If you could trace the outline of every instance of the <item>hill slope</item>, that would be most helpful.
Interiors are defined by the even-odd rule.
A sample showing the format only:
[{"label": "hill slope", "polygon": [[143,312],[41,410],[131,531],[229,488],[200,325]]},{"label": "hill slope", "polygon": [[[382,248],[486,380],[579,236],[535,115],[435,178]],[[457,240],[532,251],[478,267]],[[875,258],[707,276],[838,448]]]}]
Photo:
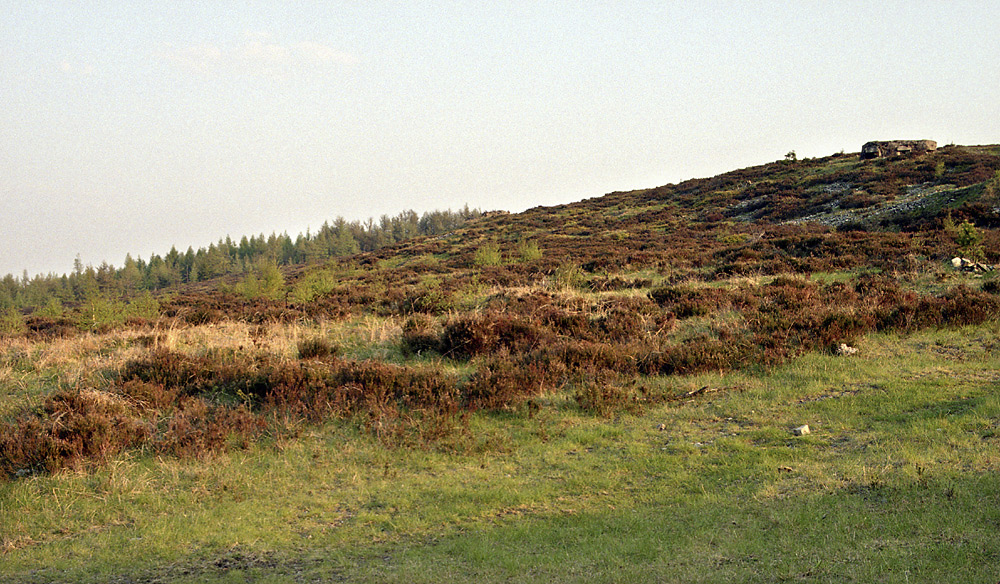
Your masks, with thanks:
[{"label": "hill slope", "polygon": [[[474,277],[483,284],[510,286],[537,285],[571,269],[596,290],[619,286],[633,274],[669,281],[698,280],[709,281],[736,276],[795,274],[851,269],[895,270],[940,262],[960,253],[953,234],[942,228],[948,217],[977,226],[985,261],[1000,262],[1000,247],[995,228],[1000,222],[1000,147],[954,147],[916,158],[861,160],[853,153],[812,160],[783,161],[651,189],[610,194],[572,204],[480,219],[446,235],[412,240],[374,252],[332,262],[330,266],[285,269],[290,291],[276,301],[247,303],[247,299],[216,293],[180,296],[168,306],[172,314],[193,316],[196,321],[230,315],[254,318],[291,318],[341,315],[355,311],[400,314],[431,309],[423,304],[436,303],[438,312],[453,306],[452,295]],[[428,299],[426,282],[435,282],[435,293]]]},{"label": "hill slope", "polygon": [[[650,581],[910,581],[984,581],[1000,557],[995,500],[1000,399],[996,386],[1000,277],[954,269],[946,260],[958,251],[996,262],[997,149],[955,147],[920,158],[863,162],[851,155],[759,166],[714,177],[472,221],[451,232],[324,262],[258,270],[122,299],[101,293],[76,303],[16,313],[0,340],[0,574],[5,582],[88,581],[489,581]],[[792,436],[800,424],[812,425],[811,435]]]}]

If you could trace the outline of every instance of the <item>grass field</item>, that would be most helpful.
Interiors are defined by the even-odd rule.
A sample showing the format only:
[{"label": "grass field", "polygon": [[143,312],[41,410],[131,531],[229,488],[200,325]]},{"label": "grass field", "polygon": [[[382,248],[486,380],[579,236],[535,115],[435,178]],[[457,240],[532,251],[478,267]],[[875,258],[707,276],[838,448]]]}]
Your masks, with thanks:
[{"label": "grass field", "polygon": [[[249,447],[201,459],[180,459],[133,452],[90,471],[68,471],[0,483],[0,580],[7,582],[418,582],[637,581],[716,582],[991,582],[1000,579],[1000,330],[995,322],[961,329],[925,331],[911,336],[867,335],[853,357],[809,354],[769,371],[648,379],[675,396],[708,387],[692,397],[602,416],[582,411],[570,390],[545,395],[530,407],[472,414],[467,435],[474,444],[427,449],[387,448],[351,420],[299,428],[296,438],[268,438]],[[50,358],[59,367],[111,358],[94,343],[55,349],[25,358]],[[5,400],[31,401],[9,381],[19,379],[25,388],[45,387],[46,368],[32,377],[7,362]],[[813,433],[794,437],[792,428],[808,423]],[[379,327],[358,330],[378,344]]]}]

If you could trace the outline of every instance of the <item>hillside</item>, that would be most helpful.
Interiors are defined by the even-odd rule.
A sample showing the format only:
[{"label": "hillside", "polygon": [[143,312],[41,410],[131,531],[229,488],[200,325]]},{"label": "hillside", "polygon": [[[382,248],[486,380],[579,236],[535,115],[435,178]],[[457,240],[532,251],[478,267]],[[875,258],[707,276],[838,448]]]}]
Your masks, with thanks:
[{"label": "hillside", "polygon": [[[253,261],[241,273],[153,288],[123,287],[116,270],[85,295],[7,308],[0,334],[0,532],[3,581],[223,581],[276,574],[278,582],[348,578],[371,581],[584,579],[596,566],[608,581],[627,564],[683,581],[868,580],[925,561],[926,582],[976,579],[1000,563],[996,506],[974,503],[996,498],[997,332],[1000,305],[1000,215],[1000,146],[949,146],[919,157],[861,161],[856,153],[773,163],[651,189],[611,194],[567,205],[471,217],[444,234],[413,236],[365,252],[293,264]],[[498,540],[520,561],[545,566],[535,579],[493,557]],[[806,539],[755,541],[753,534],[782,525]],[[719,524],[739,543],[705,544],[682,534],[709,538]],[[578,553],[560,551],[559,537],[569,530],[585,542]],[[915,519],[869,520],[872,512],[885,519],[904,502]],[[639,548],[619,549],[608,533],[627,532]],[[980,271],[952,267],[955,255],[979,261]],[[824,544],[826,516],[844,532]],[[815,431],[795,441],[790,430],[807,422]],[[667,525],[677,541],[661,540],[657,522]],[[790,557],[791,568],[761,558]],[[984,550],[975,563],[962,550]],[[927,544],[927,531],[947,533]],[[640,568],[625,579],[647,580]]]},{"label": "hillside", "polygon": [[[954,237],[941,227],[949,215],[955,223],[967,221],[979,228],[985,261],[1000,262],[996,228],[1000,214],[1000,147],[946,147],[920,158],[862,161],[853,153],[812,160],[784,161],[646,190],[611,194],[573,204],[484,218],[442,236],[418,239],[332,263],[336,266],[285,269],[290,291],[280,302],[246,304],[243,299],[198,296],[178,298],[170,309],[176,314],[195,314],[197,318],[236,312],[257,315],[250,318],[288,318],[330,316],[373,310],[380,314],[405,314],[412,311],[442,312],[452,308],[450,297],[474,275],[481,283],[504,286],[539,284],[571,268],[595,290],[628,285],[629,274],[647,273],[676,282],[689,280],[710,281],[736,276],[795,274],[851,269],[897,270],[902,266],[935,265],[959,253]],[[372,282],[391,283],[389,293],[363,294]],[[537,248],[537,257],[525,252],[523,247]],[[437,301],[438,307],[419,307]],[[436,287],[429,296],[428,282]]]},{"label": "hillside", "polygon": [[[942,229],[945,220],[967,221],[981,231],[983,259],[991,264],[1000,260],[993,230],[1000,222],[1000,196],[997,188],[1000,146],[948,146],[920,157],[860,161],[858,154],[840,154],[820,159],[786,160],[646,190],[611,194],[555,208],[536,208],[516,215],[494,214],[477,220],[479,211],[437,212],[418,217],[413,211],[365,225],[338,221],[306,236],[243,237],[238,245],[228,238],[207,249],[155,256],[148,262],[130,260],[123,267],[79,268],[72,275],[19,282],[9,276],[0,284],[0,310],[6,311],[0,331],[65,334],[75,328],[92,328],[149,317],[151,301],[142,294],[152,292],[167,314],[195,322],[223,317],[296,319],[302,316],[331,316],[372,308],[369,297],[357,294],[358,281],[348,283],[353,292],[346,297],[320,282],[330,270],[322,262],[364,272],[364,279],[404,277],[409,272],[461,278],[472,267],[499,285],[535,283],[552,275],[558,266],[572,264],[598,280],[633,271],[652,270],[675,280],[694,278],[704,281],[738,275],[802,274],[863,266],[881,269],[917,259],[939,261],[958,253],[954,235]],[[404,313],[412,301],[398,295],[421,295],[423,290],[405,284],[379,300],[377,310]],[[524,262],[516,248],[519,242],[537,247],[541,257]],[[475,254],[480,247],[500,252],[500,261],[476,261]],[[135,298],[146,301],[128,310]]]}]

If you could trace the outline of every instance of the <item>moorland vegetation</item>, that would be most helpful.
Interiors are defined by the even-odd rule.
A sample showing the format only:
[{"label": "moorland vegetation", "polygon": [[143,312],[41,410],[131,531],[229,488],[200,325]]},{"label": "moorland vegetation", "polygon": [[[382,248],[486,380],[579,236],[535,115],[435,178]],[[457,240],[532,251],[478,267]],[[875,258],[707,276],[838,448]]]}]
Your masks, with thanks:
[{"label": "moorland vegetation", "polygon": [[[778,482],[763,466],[803,478],[793,497],[825,497],[839,479],[861,497],[858,509],[832,517],[847,524],[878,505],[879,513],[933,483],[916,507],[929,519],[945,477],[963,485],[954,516],[972,524],[1000,519],[970,505],[997,492],[980,486],[996,476],[998,460],[988,454],[1000,427],[994,374],[1000,275],[957,271],[948,260],[959,255],[988,264],[1000,263],[1000,147],[948,146],[920,157],[861,161],[855,153],[803,160],[794,157],[713,177],[497,217],[470,211],[385,218],[379,226],[337,222],[314,235],[247,239],[113,268],[77,268],[69,277],[5,278],[0,289],[0,382],[7,388],[0,414],[1,518],[46,504],[45,492],[30,496],[22,489],[54,480],[100,481],[125,461],[144,477],[235,460],[244,452],[271,462],[312,447],[344,469],[366,466],[319,445],[333,439],[384,462],[383,487],[392,489],[394,468],[404,468],[410,485],[432,480],[415,467],[454,478],[447,468],[475,461],[495,471],[539,448],[605,448],[596,466],[565,490],[526,491],[528,508],[492,499],[472,486],[461,492],[459,508],[478,497],[487,513],[527,514],[554,534],[563,529],[624,529],[618,516],[597,511],[602,504],[645,510],[665,504],[644,479],[620,476],[610,469],[654,465],[636,428],[658,418],[668,440],[656,476],[690,476],[702,491],[670,504],[704,513],[715,496],[745,523],[752,508],[705,489],[713,472],[736,493],[751,483],[764,509],[776,505]],[[414,538],[443,538],[483,527],[474,509],[446,519],[423,510],[402,518],[382,509],[435,504],[425,493],[406,503],[339,502],[339,518],[319,531],[335,541],[399,547]],[[95,491],[132,500],[109,518],[85,503],[93,521],[72,514],[67,528],[21,520],[3,532],[3,554],[20,566],[16,578],[45,580],[46,551],[88,540],[92,522],[113,533],[135,529],[135,506],[149,491],[102,483]],[[303,574],[305,557],[317,550],[264,537],[261,546],[234,537],[199,542],[210,562],[225,561],[251,573],[275,568],[289,582]],[[741,560],[705,571],[703,580],[842,577],[814,541],[801,554],[820,563],[787,574],[759,562],[760,550],[726,553]],[[911,359],[896,366],[898,374],[916,381],[946,366],[922,363],[918,343],[956,345],[954,333],[977,341],[961,345],[954,386],[899,385],[879,368],[897,342]],[[843,430],[805,441],[803,472],[779,461],[788,447],[789,402],[815,403]],[[910,452],[914,464],[873,468],[871,432],[888,428],[929,448]],[[129,574],[137,579],[183,580],[192,573],[176,571],[183,535],[172,534],[172,546],[146,548],[151,564]],[[945,432],[941,442],[907,415],[926,407],[958,414],[975,435]],[[541,502],[556,492],[588,511],[589,528]],[[974,529],[965,544],[985,550],[981,561],[1000,563],[998,544]],[[92,570],[69,562],[59,569],[78,576],[129,571],[111,559]],[[469,572],[502,579],[518,572],[483,558]],[[412,579],[413,571],[380,572],[368,558],[359,579]],[[829,381],[821,390],[801,379],[774,390],[775,379],[797,373]],[[852,360],[837,355],[839,346],[861,344],[873,354]],[[633,519],[628,532],[651,545],[653,526]],[[226,483],[241,501],[267,497],[255,488]],[[959,575],[960,553],[927,573]],[[568,426],[616,438],[582,438],[568,447]],[[718,442],[680,437],[704,434],[706,426],[727,426]],[[871,574],[880,574],[875,552],[855,550]],[[369,526],[393,520],[392,536],[372,536]],[[948,466],[932,479],[920,474],[932,459]],[[321,477],[308,495],[337,474],[314,460]],[[226,570],[199,569],[193,578],[222,578]],[[632,554],[655,566],[648,552],[631,550],[604,568]],[[874,406],[866,386],[885,394],[885,404]],[[556,579],[579,580],[587,569],[579,572],[556,573]],[[942,455],[950,440],[968,453]],[[216,254],[226,260],[213,270],[205,262]],[[611,487],[631,494],[623,500],[606,492]],[[698,552],[706,563],[718,560],[711,550]]]}]

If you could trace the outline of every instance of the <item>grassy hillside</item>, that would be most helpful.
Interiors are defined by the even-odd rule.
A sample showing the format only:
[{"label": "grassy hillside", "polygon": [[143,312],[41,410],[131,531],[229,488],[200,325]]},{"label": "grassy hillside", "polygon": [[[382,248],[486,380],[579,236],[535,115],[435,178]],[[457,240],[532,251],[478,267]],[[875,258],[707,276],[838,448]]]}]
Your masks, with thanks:
[{"label": "grassy hillside", "polygon": [[[990,264],[1000,263],[1000,147],[948,147],[919,158],[861,161],[854,155],[775,163],[654,189],[609,195],[569,205],[473,219],[452,231],[323,262],[268,267],[130,296],[98,294],[86,302],[6,312],[0,349],[0,575],[5,582],[94,581],[650,581],[984,581],[1000,567],[997,358],[1000,276],[952,268],[955,254]],[[805,423],[813,431],[799,437],[791,431]]]}]

